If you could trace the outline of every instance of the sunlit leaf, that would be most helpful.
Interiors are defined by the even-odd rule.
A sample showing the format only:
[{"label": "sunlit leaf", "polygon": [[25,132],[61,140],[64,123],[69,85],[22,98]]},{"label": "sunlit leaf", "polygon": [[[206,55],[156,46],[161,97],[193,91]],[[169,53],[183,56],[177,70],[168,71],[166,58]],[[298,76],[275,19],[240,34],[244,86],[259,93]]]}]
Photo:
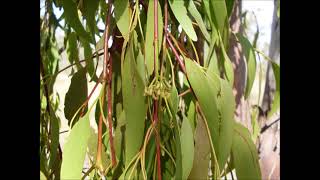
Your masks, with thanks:
[{"label": "sunlit leaf", "polygon": [[245,92],[245,98],[248,98],[249,95],[253,86],[254,81],[256,74],[256,61],[255,52],[250,42],[247,38],[240,34],[237,34],[237,36],[242,46],[242,49],[244,53],[247,63],[247,76]]},{"label": "sunlit leaf", "polygon": [[114,10],[116,23],[124,39],[128,40],[129,36],[129,26],[131,18],[130,13],[129,1],[125,0],[116,0],[114,3]]},{"label": "sunlit leaf", "polygon": [[280,66],[274,62],[272,62],[272,67],[276,83],[276,90],[274,95],[273,102],[271,106],[271,109],[268,114],[268,118],[270,118],[280,107]]},{"label": "sunlit leaf", "polygon": [[93,129],[90,127],[89,116],[87,113],[84,117],[80,118],[78,122],[75,124],[68,137],[63,149],[63,153],[61,169],[61,179],[81,179],[82,175],[82,171],[84,163],[89,138],[92,133]]},{"label": "sunlit leaf", "polygon": [[180,24],[182,28],[186,33],[193,41],[197,41],[197,39],[198,39],[193,27],[192,22],[187,14],[187,11],[184,1],[176,0],[168,0],[169,3],[172,11],[175,17],[178,21]]},{"label": "sunlit leaf", "polygon": [[[147,22],[146,26],[145,43],[145,61],[147,68],[148,74],[149,76],[153,73],[154,69],[154,53],[153,49],[154,45],[153,46],[154,38],[154,0],[150,0],[148,5]],[[158,2],[158,46],[159,50],[162,44],[163,26],[163,22],[161,8],[159,1]]]},{"label": "sunlit leaf", "polygon": [[250,137],[250,133],[249,132],[245,127],[238,123],[235,124],[233,139],[232,150],[232,155],[236,171],[237,179],[242,180],[250,179],[254,179],[258,180],[261,179],[261,173],[258,159],[258,155],[256,147],[252,141]]},{"label": "sunlit leaf", "polygon": [[77,7],[77,4],[72,0],[63,0],[62,3],[62,4],[64,11],[66,22],[76,31],[78,35],[83,37],[86,41],[91,42],[92,40],[91,36],[86,32],[79,19]]},{"label": "sunlit leaf", "polygon": [[122,79],[122,83],[123,103],[126,119],[126,131],[125,135],[126,141],[126,153],[125,151],[126,163],[124,164],[128,165],[132,158],[136,155],[139,150],[142,143],[144,131],[144,124],[146,113],[147,108],[145,100],[144,91],[144,86],[143,81],[140,76],[137,70],[137,66],[135,60],[133,45],[131,40],[123,64]]},{"label": "sunlit leaf", "polygon": [[199,26],[200,29],[205,38],[209,43],[211,39],[209,34],[204,23],[200,13],[199,12],[196,7],[193,1],[194,0],[189,0],[188,9],[188,10],[190,13],[194,18]]}]

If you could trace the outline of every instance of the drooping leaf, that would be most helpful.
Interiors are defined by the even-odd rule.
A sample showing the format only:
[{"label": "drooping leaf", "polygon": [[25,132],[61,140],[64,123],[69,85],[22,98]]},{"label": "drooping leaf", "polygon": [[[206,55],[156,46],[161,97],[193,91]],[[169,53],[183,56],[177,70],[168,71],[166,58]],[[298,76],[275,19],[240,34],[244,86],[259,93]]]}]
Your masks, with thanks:
[{"label": "drooping leaf", "polygon": [[195,148],[193,166],[189,176],[188,179],[193,180],[203,179],[207,179],[210,157],[210,145],[208,136],[205,125],[203,121],[200,116],[197,116],[197,126],[195,132]]},{"label": "drooping leaf", "polygon": [[79,19],[77,7],[77,4],[72,0],[63,0],[62,3],[63,8],[66,21],[76,32],[79,36],[83,37],[86,41],[90,42],[92,41],[92,37],[86,32]]},{"label": "drooping leaf", "polygon": [[200,29],[202,33],[207,41],[208,42],[210,42],[211,39],[209,34],[204,23],[200,13],[199,12],[196,7],[193,1],[194,0],[189,0],[188,10],[190,13],[194,18],[199,26]]},{"label": "drooping leaf", "polygon": [[[66,94],[65,98],[64,111],[65,116],[68,121],[68,125],[72,127],[77,120],[77,118],[75,119],[74,120],[72,125],[70,124],[73,117],[82,104],[84,103],[87,97],[87,84],[86,73],[84,68],[83,68],[78,71],[72,76],[71,83],[67,93]],[[87,110],[87,107],[84,112],[84,114]]]},{"label": "drooping leaf", "polygon": [[228,40],[229,28],[229,23],[228,18],[226,5],[225,1],[219,0],[213,0],[209,2],[210,6],[210,12],[212,13],[212,17],[213,23],[214,23],[216,28],[220,33],[225,46],[226,45],[227,45],[229,38]]},{"label": "drooping leaf", "polygon": [[144,85],[146,84],[145,71],[145,66],[143,56],[140,50],[139,51],[139,52],[136,59],[137,63],[137,69],[139,74],[143,81]]},{"label": "drooping leaf", "polygon": [[[203,71],[199,65],[193,61],[187,58],[185,60],[186,70],[188,75],[189,81],[197,99],[202,110],[209,127],[211,137],[213,142],[212,142],[214,147],[217,148],[219,143],[219,116],[217,104],[217,94],[218,89],[216,83],[215,85],[211,85],[209,84],[215,81],[213,81],[209,82],[209,80],[207,76]],[[218,159],[219,161],[219,156]]]},{"label": "drooping leaf", "polygon": [[85,41],[81,41],[84,49],[84,56],[86,60],[86,67],[87,71],[89,74],[91,78],[91,80],[98,81],[98,78],[96,74],[95,74],[93,58],[92,57],[92,50],[89,43]]},{"label": "drooping leaf", "polygon": [[[150,0],[148,5],[147,20],[146,28],[145,41],[145,48],[144,52],[145,52],[144,56],[146,65],[147,66],[148,76],[149,76],[153,73],[154,69],[154,53],[153,49],[154,45],[153,46],[154,38],[154,0]],[[159,50],[162,44],[163,28],[163,22],[161,8],[159,1],[158,2],[158,48]],[[158,66],[159,68],[159,63]]]},{"label": "drooping leaf", "polygon": [[185,4],[185,2],[180,0],[170,0],[167,2],[169,2],[171,9],[174,15],[180,24],[182,28],[191,39],[191,40],[196,41],[197,41],[197,36],[195,32],[193,27],[192,22],[187,14],[187,10]]},{"label": "drooping leaf", "polygon": [[249,132],[245,127],[238,123],[235,123],[234,130],[232,149],[232,155],[234,164],[236,171],[237,179],[241,180],[252,179],[258,180],[261,179],[261,173],[258,159],[258,155],[256,147],[252,141],[250,137],[250,133]]},{"label": "drooping leaf", "polygon": [[274,96],[273,102],[271,106],[271,109],[268,114],[268,118],[269,118],[279,109],[280,105],[280,66],[274,62],[272,62],[272,67],[276,83],[276,90]]},{"label": "drooping leaf", "polygon": [[229,58],[227,53],[226,52],[224,45],[221,39],[220,38],[221,45],[221,49],[223,57],[223,64],[225,72],[225,74],[228,80],[230,85],[233,86],[234,80],[234,73],[232,64],[230,58]]},{"label": "drooping leaf", "polygon": [[83,0],[83,15],[85,18],[91,32],[92,37],[94,37],[95,33],[95,29],[96,23],[95,19],[96,11],[98,10],[99,4],[99,0]]},{"label": "drooping leaf", "polygon": [[124,39],[128,40],[129,38],[129,27],[131,18],[130,13],[129,1],[125,0],[116,0],[114,3],[114,10],[116,23]]},{"label": "drooping leaf", "polygon": [[210,60],[207,72],[210,75],[215,74],[219,75],[220,73],[218,60],[216,52],[217,51],[213,51],[213,53],[211,57],[211,60]]},{"label": "drooping leaf", "polygon": [[[97,133],[95,133],[92,129],[90,136],[88,140],[88,154],[89,158],[93,160],[94,163],[96,163],[97,158],[97,149],[98,137]],[[109,163],[110,165],[110,159],[107,157],[106,150],[104,146],[102,146],[101,159],[102,165],[104,169],[106,168]],[[109,139],[108,132],[106,133],[107,139]],[[107,132],[105,131],[104,131],[102,132]]]},{"label": "drooping leaf", "polygon": [[55,166],[54,165],[56,162],[58,150],[59,142],[59,120],[54,113],[54,112],[50,111],[52,112],[50,121],[51,125],[50,124],[51,128],[51,154],[49,163],[49,167],[50,169]]},{"label": "drooping leaf", "polygon": [[61,169],[61,179],[81,179],[82,175],[82,171],[84,163],[86,153],[87,149],[88,141],[93,130],[90,126],[89,117],[87,113],[85,116],[79,119],[79,120],[74,126],[70,133],[69,137],[68,137],[63,149],[63,153]]},{"label": "drooping leaf", "polygon": [[227,0],[225,1],[227,10],[228,17],[230,17],[233,9],[235,0]]},{"label": "drooping leaf", "polygon": [[[79,62],[79,56],[77,44],[77,36],[75,32],[71,32],[68,37],[67,46],[66,48],[67,50],[68,59],[71,65],[72,64],[75,62]],[[79,67],[79,65],[76,66]]]},{"label": "drooping leaf", "polygon": [[235,99],[233,95],[232,88],[226,80],[222,79],[220,79],[220,83],[221,87],[220,93],[218,95],[218,102],[220,114],[219,143],[217,150],[218,157],[220,158],[218,162],[219,162],[219,167],[224,167],[230,154],[231,150],[233,135],[234,118],[235,106]]},{"label": "drooping leaf", "polygon": [[253,47],[248,39],[239,33],[238,32],[237,36],[242,46],[242,49],[244,53],[247,63],[247,78],[245,92],[245,99],[247,99],[250,94],[254,81],[256,73],[256,61],[255,52],[253,48]]},{"label": "drooping leaf", "polygon": [[192,168],[193,163],[194,149],[194,142],[192,129],[187,118],[184,116],[182,117],[184,117],[181,128],[181,136],[180,134],[181,146],[182,164],[182,179],[187,179],[189,175]]},{"label": "drooping leaf", "polygon": [[147,109],[145,100],[144,91],[144,86],[143,81],[140,76],[137,70],[137,66],[135,60],[133,45],[133,38],[131,40],[126,53],[123,64],[122,79],[122,83],[123,105],[125,113],[126,121],[126,132],[125,137],[126,141],[126,153],[125,151],[126,163],[124,164],[128,165],[132,158],[137,154],[139,150],[143,140],[144,128],[144,123]]},{"label": "drooping leaf", "polygon": [[187,119],[189,120],[191,128],[192,128],[193,133],[195,132],[196,128],[196,110],[194,101],[191,101],[189,105],[189,106],[187,114]]}]

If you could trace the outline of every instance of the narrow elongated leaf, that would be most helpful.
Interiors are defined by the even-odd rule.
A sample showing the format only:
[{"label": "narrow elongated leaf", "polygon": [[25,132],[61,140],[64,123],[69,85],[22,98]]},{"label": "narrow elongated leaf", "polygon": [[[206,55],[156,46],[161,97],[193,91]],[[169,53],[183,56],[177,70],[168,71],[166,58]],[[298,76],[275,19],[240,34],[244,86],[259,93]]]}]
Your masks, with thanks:
[{"label": "narrow elongated leaf", "polygon": [[211,9],[213,23],[215,24],[216,28],[220,33],[222,35],[222,39],[225,45],[228,43],[228,39],[229,27],[227,11],[226,5],[225,1],[219,0],[213,0],[209,2],[210,4],[210,11]]},{"label": "narrow elongated leaf", "polygon": [[203,21],[201,15],[197,9],[193,1],[194,0],[189,0],[188,10],[190,13],[194,18],[198,24],[200,29],[204,36],[208,43],[211,39],[209,34]]},{"label": "narrow elongated leaf", "polygon": [[[218,88],[216,86],[218,85],[210,85],[210,83],[206,74],[202,71],[200,66],[193,61],[187,58],[185,60],[186,70],[188,75],[189,81],[194,92],[208,124],[214,147],[217,148],[219,143],[219,116],[217,104],[217,93]],[[211,83],[213,82],[212,80]],[[218,159],[219,161],[219,156]]]},{"label": "narrow elongated leaf", "polygon": [[230,154],[231,150],[233,135],[234,118],[235,104],[235,100],[233,95],[232,88],[226,80],[222,79],[221,79],[220,83],[221,87],[221,90],[219,95],[218,96],[218,100],[219,110],[221,114],[220,118],[219,139],[219,145],[217,151],[218,157],[220,158],[218,162],[219,162],[219,167],[224,167]]},{"label": "narrow elongated leaf", "polygon": [[82,171],[86,153],[88,142],[88,141],[93,130],[90,126],[89,120],[89,116],[87,113],[84,117],[80,118],[80,119],[75,125],[73,129],[72,129],[63,149],[63,153],[61,169],[61,179],[81,179],[82,175]]},{"label": "narrow elongated leaf", "polygon": [[95,17],[96,12],[98,9],[99,4],[99,0],[83,0],[83,15],[85,18],[91,32],[92,37],[94,37],[95,33],[95,28],[96,24]]},{"label": "narrow elongated leaf", "polygon": [[245,98],[249,98],[248,97],[250,94],[254,81],[256,73],[256,61],[255,52],[253,48],[253,47],[248,39],[242,35],[238,33],[237,36],[242,46],[243,51],[247,62],[247,78],[245,92]]},{"label": "narrow elongated leaf", "polygon": [[58,149],[59,143],[59,120],[54,113],[52,114],[51,115],[51,148],[51,154],[50,158],[49,167],[51,169],[55,163],[56,162]]},{"label": "narrow elongated leaf", "polygon": [[213,51],[213,54],[212,54],[210,62],[208,68],[207,73],[210,75],[215,74],[219,75],[220,73],[218,60],[217,56],[216,51]]},{"label": "narrow elongated leaf", "polygon": [[255,146],[250,137],[250,133],[249,132],[245,127],[238,123],[235,123],[232,148],[232,155],[234,164],[236,171],[237,179],[242,180],[253,179],[257,180],[261,179],[261,173],[259,164],[258,159],[258,155],[257,150]]},{"label": "narrow elongated leaf", "polygon": [[[147,20],[145,40],[145,57],[144,55],[146,65],[147,67],[148,74],[149,76],[153,73],[154,69],[154,53],[153,49],[154,45],[153,46],[154,38],[154,0],[150,0],[148,5]],[[163,22],[161,8],[159,1],[158,2],[158,48],[160,48],[162,43],[163,29]]]},{"label": "narrow elongated leaf", "polygon": [[228,80],[230,85],[233,86],[234,80],[234,73],[231,61],[227,54],[222,41],[220,41],[221,43],[221,49],[223,57],[223,62],[225,73],[226,76]]},{"label": "narrow elongated leaf", "polygon": [[189,175],[192,168],[193,163],[194,151],[194,142],[192,129],[188,120],[185,116],[182,117],[184,117],[181,128],[181,134],[180,138],[181,142],[181,146],[182,164],[182,179],[187,179]]},{"label": "narrow elongated leaf", "polygon": [[97,75],[95,74],[93,58],[92,57],[92,50],[89,43],[85,41],[81,41],[84,49],[84,56],[86,60],[86,67],[87,71],[89,74],[92,80],[97,81],[98,79]]},{"label": "narrow elongated leaf", "polygon": [[186,33],[193,41],[197,41],[197,37],[193,27],[192,22],[187,14],[187,11],[184,1],[178,0],[171,0],[167,1],[169,2],[171,9],[174,15],[180,24],[182,28]]},{"label": "narrow elongated leaf", "polygon": [[139,51],[136,59],[137,63],[137,69],[140,76],[143,81],[144,84],[146,84],[145,71],[145,66],[143,56],[140,50]]},{"label": "narrow elongated leaf", "polygon": [[131,19],[130,12],[129,1],[125,0],[116,0],[114,3],[114,10],[116,23],[124,39],[128,40],[129,36],[129,31],[130,17]]},{"label": "narrow elongated leaf", "polygon": [[[68,121],[70,127],[71,126],[77,121],[77,118],[74,120],[72,125],[69,123],[76,112],[85,101],[87,97],[87,82],[85,70],[84,68],[83,68],[78,71],[72,76],[71,83],[68,92],[67,92],[65,97],[64,112],[66,118],[69,122]],[[87,107],[84,112],[84,114],[87,110]]]},{"label": "narrow elongated leaf", "polygon": [[203,179],[207,179],[210,157],[210,145],[208,136],[205,125],[203,121],[200,116],[197,116],[197,126],[195,132],[195,148],[193,166],[189,176],[188,179],[194,180]]},{"label": "narrow elongated leaf", "polygon": [[[78,50],[77,43],[77,37],[75,32],[71,32],[68,37],[67,46],[66,48],[67,50],[68,59],[70,63],[71,64],[75,62],[79,62]],[[79,67],[79,65],[76,66]]]},{"label": "narrow elongated leaf", "polygon": [[275,79],[276,83],[276,90],[274,96],[273,102],[271,108],[271,109],[268,114],[268,118],[269,118],[279,109],[280,105],[280,66],[274,62],[272,62],[272,66]]},{"label": "narrow elongated leaf", "polygon": [[137,65],[136,67],[132,38],[123,62],[122,81],[123,105],[124,106],[126,121],[126,132],[125,136],[126,140],[126,153],[125,151],[126,159],[126,165],[128,165],[131,160],[138,152],[142,143],[144,130],[144,123],[147,109],[145,100],[144,91],[144,86],[143,81],[140,76],[137,70]]},{"label": "narrow elongated leaf", "polygon": [[80,21],[78,16],[77,5],[73,0],[63,0],[62,3],[62,4],[64,11],[65,18],[67,23],[76,31],[79,36],[83,37],[86,41],[91,42],[92,40],[91,36],[86,32]]}]

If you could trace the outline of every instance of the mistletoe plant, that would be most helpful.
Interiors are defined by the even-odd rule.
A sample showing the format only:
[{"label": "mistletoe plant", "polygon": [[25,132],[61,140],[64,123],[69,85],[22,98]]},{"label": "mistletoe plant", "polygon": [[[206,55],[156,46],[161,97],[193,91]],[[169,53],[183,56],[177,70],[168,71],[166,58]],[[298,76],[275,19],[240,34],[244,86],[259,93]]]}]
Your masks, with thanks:
[{"label": "mistletoe plant", "polygon": [[[250,133],[246,127],[234,121],[235,99],[232,90],[234,82],[234,73],[231,61],[228,56],[229,42],[230,37],[234,36],[242,46],[247,65],[245,99],[249,96],[254,82],[256,69],[256,50],[245,36],[231,32],[228,20],[232,12],[234,0],[107,0],[45,0],[45,15],[40,18],[41,41],[40,46],[41,59],[40,116],[40,155],[41,163],[40,172],[41,178],[52,179],[102,179],[220,179],[228,175],[242,179],[261,179],[257,150]],[[71,131],[62,150],[59,141],[60,118],[56,115],[60,99],[55,96],[53,89],[57,75],[72,67],[71,83],[64,101],[64,113]],[[273,66],[277,82],[277,91],[272,112],[276,111],[279,105],[279,66],[270,60]],[[70,65],[60,70],[58,66],[60,55],[66,49]],[[60,27],[65,33],[64,47],[58,48],[55,32]],[[97,135],[90,125],[90,114],[93,110],[98,129]],[[63,9],[63,13],[58,19],[53,11],[54,6]],[[100,91],[98,97],[89,105],[95,91]],[[93,89],[88,89],[88,80],[96,83]],[[79,60],[79,50],[83,50],[85,60]],[[85,158],[89,160],[90,168],[84,169]],[[100,73],[97,69],[99,62],[104,67]],[[105,28],[99,29],[97,23],[102,22]]]}]

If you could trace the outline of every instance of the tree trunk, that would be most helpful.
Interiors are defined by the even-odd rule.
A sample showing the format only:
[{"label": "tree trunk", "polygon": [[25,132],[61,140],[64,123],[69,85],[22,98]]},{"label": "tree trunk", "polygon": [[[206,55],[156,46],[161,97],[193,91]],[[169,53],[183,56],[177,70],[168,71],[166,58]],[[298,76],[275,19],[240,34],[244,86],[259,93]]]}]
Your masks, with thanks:
[{"label": "tree trunk", "polygon": [[[258,143],[260,144],[259,149],[260,163],[262,174],[262,179],[280,179],[280,121],[273,125],[261,134]],[[271,33],[271,37],[269,49],[269,57],[276,62],[280,64],[280,21],[277,15],[277,0],[274,0],[274,6],[273,19]],[[273,75],[272,68],[268,62],[266,76],[266,81],[264,95],[262,104],[262,108],[264,112],[268,112],[272,103],[272,97],[275,91],[275,79]],[[274,122],[274,117],[267,121],[266,117],[260,117],[260,123],[261,127]]]}]

